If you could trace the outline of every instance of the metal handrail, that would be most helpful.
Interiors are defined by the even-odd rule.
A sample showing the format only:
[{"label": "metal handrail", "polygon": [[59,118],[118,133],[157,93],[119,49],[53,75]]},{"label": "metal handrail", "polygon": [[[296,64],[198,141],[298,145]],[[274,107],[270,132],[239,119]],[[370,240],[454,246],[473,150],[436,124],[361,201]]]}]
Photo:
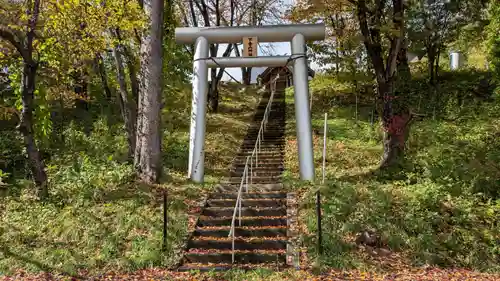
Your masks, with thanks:
[{"label": "metal handrail", "polygon": [[234,263],[235,237],[235,223],[237,212],[239,219],[239,226],[241,226],[241,206],[243,186],[245,186],[245,192],[248,192],[248,186],[249,168],[250,170],[250,185],[254,184],[253,183],[253,159],[255,155],[255,164],[258,168],[258,153],[260,153],[261,146],[261,142],[264,141],[264,133],[268,120],[269,114],[271,110],[271,106],[274,96],[276,89],[276,82],[279,78],[279,74],[277,74],[276,78],[270,82],[271,94],[267,103],[263,118],[260,125],[256,141],[254,147],[250,156],[247,156],[245,165],[239,188],[237,197],[234,209],[232,218],[230,231],[228,237],[232,237],[232,263]]}]

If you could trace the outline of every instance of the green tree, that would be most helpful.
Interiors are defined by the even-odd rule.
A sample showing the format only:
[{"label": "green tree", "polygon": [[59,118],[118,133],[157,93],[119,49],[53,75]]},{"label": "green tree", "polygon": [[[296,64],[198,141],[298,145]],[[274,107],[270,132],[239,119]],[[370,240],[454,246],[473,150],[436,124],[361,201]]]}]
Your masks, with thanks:
[{"label": "green tree", "polygon": [[481,0],[468,1],[460,0],[416,0],[409,3],[407,24],[409,37],[412,50],[418,53],[422,50],[427,54],[428,64],[429,83],[434,86],[439,68],[440,53],[446,49],[447,45],[459,38],[460,32],[465,26],[481,21],[482,10],[485,2]]},{"label": "green tree", "polygon": [[[39,61],[34,57],[37,26],[39,22],[40,10],[40,0],[35,0],[20,4],[12,4],[8,6],[3,3],[2,8],[5,10],[10,9],[11,15],[18,9],[24,8],[26,12],[21,17],[17,25],[0,25],[0,38],[7,41],[16,49],[22,60],[22,65],[20,89],[22,108],[19,118],[18,128],[23,137],[32,176],[39,192],[39,197],[43,199],[48,196],[47,177],[44,163],[35,138],[34,129],[34,115],[35,108],[36,78]],[[16,18],[10,18],[13,22]]]},{"label": "green tree", "polygon": [[[92,1],[32,1],[0,1],[0,8],[3,16],[0,20],[0,46],[2,50],[0,61],[9,74],[12,88],[19,89],[18,97],[11,105],[19,104],[19,128],[25,143],[27,156],[33,178],[42,198],[48,196],[47,177],[39,148],[44,145],[42,137],[48,136],[52,128],[50,101],[55,98],[68,99],[85,110],[91,98],[87,89],[89,84],[92,66],[97,64],[97,71],[106,87],[106,95],[109,96],[111,91],[107,79],[103,57],[105,57],[109,48],[116,46],[116,40],[109,36],[109,28],[117,28],[127,35],[135,33],[142,25],[142,12],[136,2],[107,1],[99,4]],[[80,112],[85,115],[79,117],[86,117],[89,112]]]},{"label": "green tree", "polygon": [[[324,63],[333,63],[337,69],[344,69],[351,72],[355,78],[357,70],[365,68],[368,73],[372,72],[377,83],[378,95],[378,110],[382,115],[382,124],[385,132],[384,137],[384,151],[380,167],[389,167],[398,163],[403,154],[406,138],[408,134],[411,117],[410,111],[403,95],[396,88],[404,89],[402,81],[410,79],[410,74],[406,55],[407,43],[405,39],[405,18],[404,13],[405,5],[399,0],[387,1],[347,0],[310,0],[298,3],[292,13],[292,18],[298,21],[305,19],[314,22],[319,18],[328,23],[335,30],[332,47],[324,44],[315,48],[323,53],[322,59]],[[361,44],[365,49],[357,49]],[[370,64],[362,64],[366,59]],[[405,76],[399,79],[398,74]]]}]

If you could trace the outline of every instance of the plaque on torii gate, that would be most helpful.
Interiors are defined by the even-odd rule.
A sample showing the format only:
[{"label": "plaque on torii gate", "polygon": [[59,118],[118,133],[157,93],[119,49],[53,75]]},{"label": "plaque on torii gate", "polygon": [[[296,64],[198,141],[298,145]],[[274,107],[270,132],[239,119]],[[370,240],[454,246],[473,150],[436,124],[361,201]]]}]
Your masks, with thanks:
[{"label": "plaque on torii gate", "polygon": [[246,37],[244,38],[243,39],[243,45],[244,47],[243,52],[243,56],[246,57],[256,57],[257,55],[258,38],[256,37]]},{"label": "plaque on torii gate", "polygon": [[[324,24],[298,24],[295,25],[257,26],[219,27],[191,27],[175,28],[175,41],[180,44],[195,44],[194,53],[192,87],[193,86],[190,134],[188,176],[195,182],[200,183],[204,182],[204,148],[206,124],[206,115],[208,84],[208,68],[231,67],[274,67],[285,66],[293,62],[294,99],[296,122],[296,129],[298,144],[300,178],[304,180],[314,180],[314,166],[311,119],[309,104],[308,68],[306,54],[306,41],[325,40],[326,29]],[[251,38],[252,51],[241,57],[209,57],[209,44],[234,44],[241,43],[244,38]],[[292,56],[273,56],[261,57],[257,56],[257,37],[260,42],[270,43],[275,42],[291,42]]]}]

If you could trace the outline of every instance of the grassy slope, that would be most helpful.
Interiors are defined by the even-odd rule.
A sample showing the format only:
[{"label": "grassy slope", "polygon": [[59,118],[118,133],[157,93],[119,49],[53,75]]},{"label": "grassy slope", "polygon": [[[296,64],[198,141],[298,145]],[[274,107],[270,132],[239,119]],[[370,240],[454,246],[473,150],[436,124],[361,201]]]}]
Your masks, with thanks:
[{"label": "grassy slope", "polygon": [[[367,110],[360,108],[359,123],[353,121],[353,108],[328,106],[330,97],[324,93],[315,97],[313,125],[321,131],[324,111],[329,111],[327,184],[323,187],[325,254],[321,259],[323,267],[336,268],[381,269],[383,264],[355,247],[353,240],[356,233],[365,228],[377,229],[396,253],[391,259],[382,259],[387,263],[400,267],[410,264],[432,263],[440,265],[469,266],[478,269],[498,270],[498,249],[494,245],[498,232],[498,202],[480,206],[472,193],[479,188],[494,187],[498,178],[498,143],[491,137],[499,133],[498,110],[490,109],[475,117],[466,117],[454,122],[421,122],[413,125],[409,148],[409,168],[396,180],[386,180],[384,176],[371,173],[376,168],[381,152],[380,131],[369,126]],[[101,121],[94,124],[94,132],[89,138],[76,129],[67,129],[64,152],[51,160],[49,166],[52,182],[52,201],[44,205],[34,202],[29,189],[11,187],[1,200],[0,255],[0,273],[16,269],[74,272],[84,268],[94,273],[106,271],[124,271],[153,266],[171,265],[176,262],[197,209],[195,204],[203,199],[199,188],[184,181],[187,159],[189,95],[170,101],[165,113],[164,163],[169,175],[168,183],[162,186],[169,189],[169,243],[166,257],[162,258],[160,250],[162,218],[160,194],[154,189],[131,182],[132,167],[122,161],[126,143],[122,131],[108,127]],[[249,119],[257,101],[255,94],[223,95],[221,114],[209,115],[207,133],[206,179],[208,188],[221,177],[246,130],[244,120]],[[287,165],[286,180],[301,196],[301,220],[304,226],[302,239],[311,259],[316,256],[313,235],[315,231],[313,193],[317,186],[304,184],[297,180],[298,171],[294,130],[293,97],[289,96]],[[312,277],[309,272],[286,271],[279,273],[262,270],[245,273],[236,270],[212,277],[218,280],[304,280]],[[320,174],[322,138],[317,136],[315,140],[315,156],[318,179]]]},{"label": "grassy slope", "polygon": [[[355,107],[341,106],[330,107],[331,93],[317,95],[313,104],[313,127],[322,133],[324,112],[329,112],[328,124],[326,182],[322,188],[324,255],[320,257],[321,265],[326,268],[356,268],[364,270],[374,270],[422,265],[426,264],[449,267],[463,267],[486,271],[500,271],[500,249],[499,245],[500,229],[500,200],[487,200],[483,198],[499,198],[500,174],[500,113],[498,105],[490,104],[472,111],[480,114],[464,111],[456,121],[440,121],[426,120],[413,124],[408,144],[406,170],[390,177],[377,172],[377,167],[382,151],[381,140],[382,134],[378,127],[372,128],[369,122],[369,108],[359,107],[359,122],[355,121]],[[298,180],[297,152],[293,106],[293,95],[288,94],[288,134],[286,163],[288,184],[301,194],[300,220],[304,225],[302,241],[309,251],[309,258],[317,257],[315,250],[316,217],[314,210],[314,192],[320,185],[301,184]],[[356,234],[366,229],[373,229],[382,235],[382,239],[394,254],[387,258],[373,257],[357,247],[354,241]],[[314,136],[314,147],[317,179],[321,179],[322,148],[323,144],[322,136]]]},{"label": "grassy slope", "polygon": [[[87,136],[74,126],[68,127],[64,132],[65,140],[64,148],[47,163],[50,180],[51,200],[44,204],[39,203],[32,197],[32,188],[27,187],[28,183],[20,181],[0,192],[0,273],[7,273],[17,269],[67,272],[74,275],[80,268],[92,272],[132,270],[152,266],[169,266],[177,262],[190,225],[194,222],[197,202],[201,201],[204,193],[199,186],[192,185],[185,179],[186,174],[188,147],[190,95],[187,90],[183,96],[171,100],[164,111],[165,128],[163,144],[166,183],[157,188],[133,183],[133,170],[131,165],[122,161],[126,152],[126,141],[120,126],[109,128],[103,120],[95,120],[91,135]],[[206,150],[206,191],[223,176],[246,131],[246,122],[250,120],[258,100],[257,94],[251,91],[244,93],[233,86],[221,92],[222,101],[219,114],[209,114],[207,121]],[[169,209],[168,248],[164,258],[161,252],[162,228],[161,188],[167,188],[169,193]]]}]

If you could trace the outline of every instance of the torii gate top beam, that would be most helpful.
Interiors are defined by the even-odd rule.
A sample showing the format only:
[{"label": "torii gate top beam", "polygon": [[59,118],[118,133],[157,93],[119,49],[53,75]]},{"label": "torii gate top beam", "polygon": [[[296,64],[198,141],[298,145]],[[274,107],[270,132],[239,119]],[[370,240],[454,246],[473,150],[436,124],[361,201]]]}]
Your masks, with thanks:
[{"label": "torii gate top beam", "polygon": [[324,40],[326,33],[324,24],[295,24],[293,25],[280,25],[258,26],[246,26],[224,27],[184,27],[175,29],[175,37],[176,43],[183,44],[194,44],[197,38],[202,37],[206,38],[209,43],[241,43],[243,37],[258,37],[259,42],[284,42],[291,41],[296,34],[302,34],[306,41]]}]

